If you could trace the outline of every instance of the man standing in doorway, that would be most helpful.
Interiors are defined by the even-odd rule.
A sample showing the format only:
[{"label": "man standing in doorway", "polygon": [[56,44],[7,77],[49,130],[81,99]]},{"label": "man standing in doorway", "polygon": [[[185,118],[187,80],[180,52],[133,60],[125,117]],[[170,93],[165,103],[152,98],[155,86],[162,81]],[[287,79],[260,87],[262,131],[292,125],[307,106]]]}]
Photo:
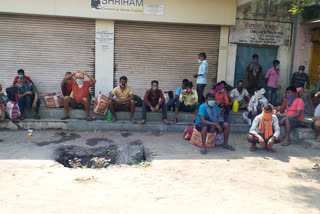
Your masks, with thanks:
[{"label": "man standing in doorway", "polygon": [[[266,97],[273,106],[277,106],[278,100],[278,81],[280,77],[280,61],[278,60],[274,60],[273,63],[273,67],[269,69],[265,77],[265,80],[267,84]],[[270,90],[271,92],[271,97],[270,94]]]},{"label": "man standing in doorway", "polygon": [[197,92],[199,99],[199,103],[201,104],[205,102],[205,99],[203,94],[204,92],[205,87],[207,83],[207,82],[208,64],[206,58],[206,53],[203,52],[198,55],[198,62],[200,63],[198,72],[199,73],[194,75],[194,78],[197,78]]},{"label": "man standing in doorway", "polygon": [[262,66],[258,64],[258,62],[259,56],[256,54],[254,54],[252,58],[253,59],[251,64],[248,65],[246,71],[246,88],[247,88],[250,95],[251,97],[254,93],[254,92],[260,88],[261,88],[262,72]]}]

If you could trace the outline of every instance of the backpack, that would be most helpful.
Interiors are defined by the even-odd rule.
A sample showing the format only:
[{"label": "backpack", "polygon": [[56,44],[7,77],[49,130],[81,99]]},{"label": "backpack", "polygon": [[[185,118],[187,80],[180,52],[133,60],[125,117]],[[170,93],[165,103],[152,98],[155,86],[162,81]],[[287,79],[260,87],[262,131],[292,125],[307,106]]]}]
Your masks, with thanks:
[{"label": "backpack", "polygon": [[135,106],[138,107],[142,107],[143,102],[141,98],[139,96],[135,95],[134,94],[134,98]]},{"label": "backpack", "polygon": [[193,132],[195,128],[194,126],[188,126],[184,131],[183,136],[185,140],[190,140],[192,136]]},{"label": "backpack", "polygon": [[174,96],[173,91],[167,91],[163,93],[168,94],[168,95],[171,100]]},{"label": "backpack", "polygon": [[18,87],[11,87],[6,89],[7,96],[10,101],[17,102],[18,98]]},{"label": "backpack", "polygon": [[18,104],[12,101],[9,101],[6,106],[6,113],[11,120],[17,120],[20,116],[21,114],[20,113],[19,106],[17,105]]},{"label": "backpack", "polygon": [[171,109],[172,107],[174,112],[175,110],[175,106],[178,100],[179,102],[179,99],[177,98],[172,98],[167,104],[167,110],[170,111],[171,111]]}]

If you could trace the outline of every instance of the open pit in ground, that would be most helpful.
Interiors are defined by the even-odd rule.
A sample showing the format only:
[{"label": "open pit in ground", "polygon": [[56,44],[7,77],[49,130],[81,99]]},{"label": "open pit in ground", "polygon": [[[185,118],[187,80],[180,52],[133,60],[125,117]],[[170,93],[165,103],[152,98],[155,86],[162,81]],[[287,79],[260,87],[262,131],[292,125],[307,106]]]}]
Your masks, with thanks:
[{"label": "open pit in ground", "polygon": [[102,147],[92,148],[76,146],[63,146],[59,147],[56,151],[56,161],[60,163],[64,166],[70,168],[89,168],[93,169],[102,168],[106,168],[113,164],[119,165],[123,164],[130,165],[147,165],[151,161],[147,151],[144,147],[142,143],[130,143],[132,144],[118,145],[120,146],[113,145]]}]

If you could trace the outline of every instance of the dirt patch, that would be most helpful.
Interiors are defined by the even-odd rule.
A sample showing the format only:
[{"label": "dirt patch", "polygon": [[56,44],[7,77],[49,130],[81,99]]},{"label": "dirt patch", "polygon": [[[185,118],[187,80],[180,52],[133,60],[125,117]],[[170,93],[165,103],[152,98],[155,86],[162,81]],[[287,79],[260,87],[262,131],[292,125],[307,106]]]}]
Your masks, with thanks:
[{"label": "dirt patch", "polygon": [[142,143],[142,141],[140,140],[136,140],[131,142],[130,141],[130,145],[141,145]]},{"label": "dirt patch", "polygon": [[75,182],[83,184],[93,183],[97,182],[97,179],[93,176],[91,177],[82,177],[74,179]]},{"label": "dirt patch", "polygon": [[163,136],[162,135],[162,133],[160,132],[152,132],[151,135],[157,137]]},{"label": "dirt patch", "polygon": [[86,145],[92,146],[96,146],[98,143],[103,142],[113,142],[113,140],[106,138],[89,138],[91,139],[87,139],[87,141]]},{"label": "dirt patch", "polygon": [[127,132],[125,133],[121,133],[121,136],[125,138],[127,138],[133,135],[132,134],[132,133]]},{"label": "dirt patch", "polygon": [[36,145],[39,146],[44,146],[52,144],[59,144],[70,141],[77,139],[81,137],[79,134],[71,133],[69,134],[63,135],[59,138],[61,139],[49,141],[37,142]]}]

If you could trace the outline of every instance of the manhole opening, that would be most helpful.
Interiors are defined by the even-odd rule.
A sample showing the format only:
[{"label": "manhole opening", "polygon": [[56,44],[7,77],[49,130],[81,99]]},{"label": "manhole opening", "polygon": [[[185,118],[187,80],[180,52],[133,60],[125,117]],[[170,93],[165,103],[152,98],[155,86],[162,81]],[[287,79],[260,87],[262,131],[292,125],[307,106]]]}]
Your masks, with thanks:
[{"label": "manhole opening", "polygon": [[150,157],[147,152],[143,145],[139,144],[128,144],[130,145],[114,146],[114,145],[107,147],[92,148],[75,146],[64,146],[57,149],[56,153],[57,156],[56,161],[60,163],[64,166],[70,168],[78,168],[87,169],[85,168],[93,169],[106,168],[111,165],[122,165],[120,164],[132,165],[149,166]]}]

